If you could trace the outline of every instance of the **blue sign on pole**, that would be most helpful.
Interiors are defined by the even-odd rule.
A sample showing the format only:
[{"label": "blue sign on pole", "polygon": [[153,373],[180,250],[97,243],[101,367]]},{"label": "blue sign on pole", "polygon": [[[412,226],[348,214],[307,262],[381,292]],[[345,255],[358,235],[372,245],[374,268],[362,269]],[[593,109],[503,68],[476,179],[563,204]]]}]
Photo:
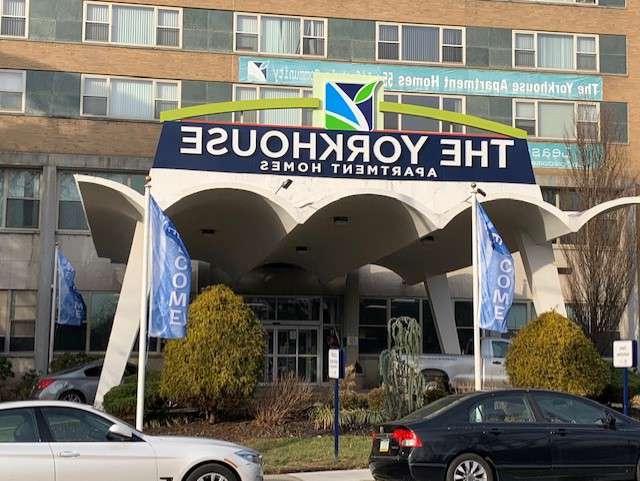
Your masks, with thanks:
[{"label": "blue sign on pole", "polygon": [[603,97],[603,85],[602,76],[590,75],[543,73],[527,71],[471,69],[385,64],[365,64],[316,60],[303,60],[279,58],[239,57],[239,81],[246,83],[271,84],[298,86],[312,86],[314,73],[354,74],[376,76],[383,79],[386,91],[419,92],[441,94],[497,96],[526,98],[601,101]]},{"label": "blue sign on pole", "polygon": [[182,338],[186,336],[187,313],[188,309],[191,283],[191,260],[179,233],[170,218],[164,214],[153,198],[150,196],[149,216],[150,222],[152,261],[152,280],[151,289],[153,302],[151,312],[149,327],[149,336],[154,337],[172,339]]},{"label": "blue sign on pole", "polygon": [[514,263],[511,253],[481,204],[477,203],[478,215],[478,236],[479,268],[481,281],[480,302],[480,328],[503,333],[507,333],[507,316],[513,300],[515,284],[515,270]]},{"label": "blue sign on pole", "polygon": [[424,181],[471,181],[536,184],[526,140],[499,136],[485,136],[450,134],[340,131],[290,127],[275,127],[187,122],[164,122],[154,162],[154,168],[181,169],[204,171],[315,177]]}]

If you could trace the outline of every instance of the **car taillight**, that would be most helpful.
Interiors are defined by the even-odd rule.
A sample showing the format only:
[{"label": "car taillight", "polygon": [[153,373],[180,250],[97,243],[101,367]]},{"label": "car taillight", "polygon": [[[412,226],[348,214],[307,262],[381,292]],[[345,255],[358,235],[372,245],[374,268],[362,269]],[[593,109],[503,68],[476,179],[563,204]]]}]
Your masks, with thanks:
[{"label": "car taillight", "polygon": [[399,445],[400,447],[411,448],[416,448],[424,446],[420,438],[413,430],[405,428],[396,428],[391,434],[391,438],[395,440]]},{"label": "car taillight", "polygon": [[43,378],[38,381],[36,388],[39,390],[43,390],[55,382],[55,380],[50,378]]}]

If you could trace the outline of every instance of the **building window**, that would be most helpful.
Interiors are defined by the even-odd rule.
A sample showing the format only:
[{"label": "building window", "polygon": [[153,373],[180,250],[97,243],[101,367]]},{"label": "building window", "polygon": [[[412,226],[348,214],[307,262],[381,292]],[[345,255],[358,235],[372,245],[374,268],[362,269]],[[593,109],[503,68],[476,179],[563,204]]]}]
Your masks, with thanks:
[{"label": "building window", "polygon": [[13,169],[8,169],[4,170],[0,169],[0,203],[2,204],[0,212],[0,226],[8,228],[24,228],[31,229],[38,228],[39,224],[39,203],[40,181],[40,172],[31,170]]},{"label": "building window", "polygon": [[84,40],[88,42],[96,42],[140,46],[180,47],[181,41],[182,10],[177,8],[170,8],[139,5],[130,5],[95,2],[85,2],[84,15]]},{"label": "building window", "polygon": [[401,61],[427,63],[443,63],[464,64],[464,43],[465,29],[460,27],[448,27],[402,24],[378,23],[377,28],[377,60]]},{"label": "building window", "polygon": [[28,0],[0,0],[0,36],[15,37],[27,37],[27,24]]},{"label": "building window", "polygon": [[526,130],[529,136],[545,139],[560,140],[597,140],[599,136],[599,106],[595,103],[584,103],[534,100],[519,100],[514,100],[514,126]]},{"label": "building window", "polygon": [[250,52],[289,55],[298,55],[320,57],[326,56],[326,41],[327,23],[326,19],[292,17],[239,13],[235,14],[235,51],[242,52]]},{"label": "building window", "polygon": [[513,62],[515,67],[526,68],[534,68],[554,70],[569,70],[590,71],[594,72],[598,70],[598,35],[586,35],[536,32],[516,32],[514,34],[514,41]]},{"label": "building window", "polygon": [[16,113],[24,112],[24,108],[26,75],[26,71],[14,70],[0,70],[0,112],[9,112]]},{"label": "building window", "polygon": [[379,354],[388,347],[388,334],[387,330],[388,314],[388,303],[386,298],[364,298],[360,300],[359,317],[359,352],[362,354]]},{"label": "building window", "polygon": [[34,348],[35,325],[37,304],[37,295],[36,291],[11,291],[9,327],[9,351],[14,352],[33,352]]},{"label": "building window", "polygon": [[[311,126],[313,109],[274,109],[272,110],[238,112],[234,113],[234,120],[237,122],[255,124],[295,126]],[[244,85],[234,85],[234,100],[249,100],[290,98],[311,97],[312,93],[312,89],[301,88],[275,87]]]},{"label": "building window", "polygon": [[[84,231],[88,230],[87,222],[81,200],[80,194],[72,172],[65,172],[63,171],[58,173],[57,185],[58,199],[58,229],[63,230],[77,230]],[[143,194],[144,189],[145,175],[139,174],[108,172],[81,172],[82,174],[109,179],[126,185]]]},{"label": "building window", "polygon": [[179,108],[180,104],[180,81],[174,81],[132,78],[95,76],[83,75],[82,80],[82,90],[81,111],[83,116],[95,116],[139,120],[150,120],[159,119],[161,111]]},{"label": "building window", "polygon": [[[391,130],[414,131],[439,132],[465,132],[464,126],[447,122],[427,118],[408,115],[402,115],[390,113],[384,113],[384,130]],[[465,98],[461,97],[430,95],[410,94],[385,94],[385,101],[390,102],[416,105],[454,112],[460,113],[464,113],[465,107]]]}]

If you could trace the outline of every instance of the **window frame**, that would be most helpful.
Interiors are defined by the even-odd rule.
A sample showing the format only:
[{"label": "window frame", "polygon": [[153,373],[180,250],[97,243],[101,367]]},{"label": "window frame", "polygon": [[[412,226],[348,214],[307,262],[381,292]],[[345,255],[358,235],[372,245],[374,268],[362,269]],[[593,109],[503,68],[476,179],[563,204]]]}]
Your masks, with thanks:
[{"label": "window frame", "polygon": [[[512,30],[512,63],[511,68],[518,70],[529,70],[559,72],[574,72],[596,74],[600,73],[600,34],[543,31],[527,30]],[[573,67],[569,69],[564,68],[544,67],[539,67],[538,34],[556,36],[572,36],[573,42],[573,57],[572,61]],[[578,37],[593,37],[595,40],[596,51],[595,52],[595,64],[596,68],[594,70],[578,69]],[[534,39],[534,66],[520,66],[516,65],[516,36],[520,34],[527,35],[533,35]]]},{"label": "window frame", "polygon": [[12,115],[20,114],[24,114],[26,107],[26,70],[16,69],[0,69],[0,74],[5,73],[20,73],[22,78],[22,95],[21,110],[7,110],[0,108],[0,113],[5,114],[14,114]]},{"label": "window frame", "polygon": [[[0,164],[0,183],[2,183],[2,187],[0,190],[0,232],[15,233],[35,233],[39,232],[42,218],[41,214],[42,204],[42,193],[43,189],[42,174],[42,170],[34,167],[23,167],[12,165],[6,165]],[[9,198],[16,199],[15,197],[9,197],[9,185],[10,187],[9,176],[7,173],[13,171],[27,171],[37,173],[39,177],[38,182],[38,197],[24,197],[20,199],[38,200],[38,227],[9,227],[6,225],[7,217],[7,209],[8,205],[7,201]]]},{"label": "window frame", "polygon": [[[585,105],[596,107],[598,120],[598,132],[600,133],[600,102],[567,100],[543,99],[518,98],[512,98],[512,126],[517,127],[516,122],[519,118],[516,118],[517,105],[519,102],[526,103],[534,103],[535,129],[535,136],[529,136],[529,138],[542,141],[575,142],[577,138],[578,110],[578,106]],[[549,103],[572,104],[574,112],[574,126],[573,137],[569,139],[561,137],[543,137],[539,136],[540,129],[539,106],[540,103]],[[521,118],[525,120],[532,120],[528,119]],[[593,140],[597,141],[598,139]]]},{"label": "window frame", "polygon": [[[82,28],[82,43],[130,47],[145,48],[167,49],[178,50],[182,49],[183,41],[183,8],[179,7],[171,7],[159,5],[138,4],[105,2],[97,0],[84,0],[83,5]],[[154,25],[154,43],[149,45],[123,42],[116,42],[112,41],[112,27],[113,23],[112,10],[114,5],[121,7],[127,7],[146,8],[153,9]],[[108,40],[104,41],[88,39],[86,38],[87,10],[88,5],[108,6]],[[160,27],[158,23],[158,10],[178,11],[178,46],[168,45],[158,45],[157,40],[158,29],[168,27]]]},{"label": "window frame", "polygon": [[[8,322],[7,326],[8,330],[5,339],[5,346],[6,350],[4,352],[10,355],[34,354],[36,349],[35,340],[36,333],[37,315],[38,291],[31,289],[10,289],[8,299],[9,304],[8,307]],[[11,339],[15,337],[22,337],[20,336],[12,336],[12,328],[14,322],[33,322],[33,334],[32,338],[34,342],[34,349],[30,351],[18,350],[11,350]],[[34,320],[26,319],[15,319],[15,310],[16,306],[15,299],[16,292],[29,292],[34,294],[35,298],[35,304],[33,305],[34,311]],[[20,305],[17,307],[30,307],[26,305]]]},{"label": "window frame", "polygon": [[[262,99],[261,94],[262,89],[284,89],[292,91],[293,94],[291,98],[304,98],[307,93],[309,97],[313,95],[313,89],[309,87],[303,87],[276,85],[250,84],[240,83],[232,83],[232,100],[237,102],[237,88],[248,88],[255,89],[256,95],[256,99]],[[255,125],[251,122],[244,122],[242,119],[245,113],[244,111],[235,111],[232,118],[234,123],[249,125]],[[292,127],[300,127],[309,128],[313,125],[303,125],[303,119],[304,113],[302,108],[298,108],[296,109],[283,109],[286,110],[295,110],[299,111],[299,118],[300,122],[296,125],[292,125]],[[255,124],[264,125],[270,125],[261,123],[261,116],[263,111],[256,111],[256,120]]]},{"label": "window frame", "polygon": [[[81,74],[81,80],[80,103],[80,117],[99,119],[112,119],[124,121],[143,122],[160,122],[160,119],[155,119],[155,103],[157,99],[157,83],[177,83],[177,108],[181,108],[182,90],[182,81],[180,80],[139,77],[111,75],[87,74]],[[154,113],[154,118],[148,119],[137,119],[133,118],[110,116],[111,96],[110,97],[111,84],[111,80],[118,79],[138,81],[146,81],[152,83],[152,98],[151,109]],[[85,80],[88,78],[106,79],[107,83],[107,110],[105,115],[92,114],[84,112]]]},{"label": "window frame", "polygon": [[[318,17],[291,15],[262,13],[258,13],[239,11],[235,11],[233,18],[233,53],[249,55],[253,54],[280,57],[327,58],[328,52],[328,18],[324,17]],[[261,47],[262,31],[262,17],[285,18],[299,20],[300,26],[300,53],[280,53],[264,52]],[[324,55],[304,54],[304,38],[311,38],[315,39],[320,38],[324,38]],[[257,35],[257,50],[238,50],[237,45],[237,34],[244,34]],[[304,24],[306,20],[313,21],[322,21],[324,24],[324,37],[310,36],[305,36],[304,31]],[[257,33],[249,32],[238,32],[238,16],[255,17],[257,21]]]},{"label": "window frame", "polygon": [[28,39],[29,35],[29,30],[30,8],[30,0],[25,0],[25,17],[19,17],[11,15],[4,15],[3,8],[3,3],[4,2],[0,1],[0,23],[3,17],[16,18],[24,18],[25,22],[25,35],[21,36],[2,34],[0,29],[0,38],[17,39]]},{"label": "window frame", "polygon": [[[407,64],[424,65],[437,65],[466,66],[466,26],[424,24],[414,23],[376,21],[375,34],[375,62]],[[402,39],[403,35],[403,26],[433,28],[438,28],[439,42],[438,57],[438,61],[427,61],[403,60],[403,43]],[[443,48],[446,46],[443,42],[444,30],[446,29],[460,30],[462,35],[462,42],[460,46],[462,49],[462,57],[461,62],[447,62],[443,61]],[[398,59],[386,59],[380,58],[380,26],[395,26],[398,30],[398,42],[392,42],[385,41],[385,43],[398,43]],[[455,46],[450,44],[445,44],[450,47]]]},{"label": "window frame", "polygon": [[[460,113],[465,114],[466,112],[466,96],[460,95],[435,94],[416,92],[405,92],[387,91],[384,95],[385,97],[392,96],[397,96],[398,100],[398,103],[405,103],[404,99],[404,95],[426,97],[436,97],[439,99],[438,104],[438,109],[443,110],[444,98],[460,100],[461,102],[462,109]],[[443,124],[447,124],[460,125],[450,122],[440,120],[436,122],[440,124],[439,131],[433,133],[438,133],[465,134],[467,130],[467,126],[461,125],[459,126],[463,129],[459,132],[448,132],[443,130]],[[408,114],[392,114],[398,116],[398,132],[413,132],[410,130],[403,130],[402,120],[403,116]]]}]

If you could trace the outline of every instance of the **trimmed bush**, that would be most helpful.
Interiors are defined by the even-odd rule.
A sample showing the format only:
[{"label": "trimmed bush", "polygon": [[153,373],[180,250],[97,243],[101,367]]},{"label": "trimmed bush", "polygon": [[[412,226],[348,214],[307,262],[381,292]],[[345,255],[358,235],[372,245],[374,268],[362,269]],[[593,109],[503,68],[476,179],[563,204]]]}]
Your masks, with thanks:
[{"label": "trimmed bush", "polygon": [[50,371],[53,373],[83,365],[100,359],[100,356],[91,355],[84,353],[62,353],[64,354],[56,355],[50,365]]},{"label": "trimmed bush", "polygon": [[[622,403],[623,385],[623,370],[619,368],[615,368],[611,363],[607,363],[609,371],[609,381],[601,395],[598,397],[598,401],[606,404],[615,403]],[[630,398],[640,394],[640,375],[630,370],[628,374],[629,376],[629,394]]]},{"label": "trimmed bush", "polygon": [[[121,418],[134,418],[136,411],[137,389],[137,375],[133,375],[125,378],[122,384],[114,387],[106,393],[103,402],[103,406],[106,412]],[[158,372],[148,371],[145,377],[145,411],[156,412],[160,412],[164,411],[166,407],[166,403],[160,394],[160,376]]]},{"label": "trimmed bush", "polygon": [[384,404],[384,395],[385,397],[384,389],[380,387],[375,388],[370,390],[367,395],[368,401],[368,405],[369,409],[377,411],[382,411]]},{"label": "trimmed bush", "polygon": [[216,285],[205,289],[190,305],[189,312],[187,338],[169,341],[166,346],[164,363],[162,371],[160,389],[162,395],[182,406],[198,408],[212,421],[220,411],[249,404],[262,371],[265,342],[265,336],[261,323],[242,299],[226,286]]},{"label": "trimmed bush", "polygon": [[[385,417],[381,411],[360,408],[351,410],[341,409],[339,420],[341,429],[350,430],[357,430],[376,426],[385,422]],[[310,419],[315,429],[325,431],[333,429],[334,419],[334,411],[332,406],[326,405],[320,405],[311,410]]]},{"label": "trimmed bush", "polygon": [[555,312],[548,312],[542,314],[519,331],[514,339],[507,355],[506,368],[513,387],[546,389],[567,392],[577,395],[595,397],[601,394],[609,379],[609,371],[606,363],[600,356],[592,342],[587,338],[579,326],[565,317]]}]

